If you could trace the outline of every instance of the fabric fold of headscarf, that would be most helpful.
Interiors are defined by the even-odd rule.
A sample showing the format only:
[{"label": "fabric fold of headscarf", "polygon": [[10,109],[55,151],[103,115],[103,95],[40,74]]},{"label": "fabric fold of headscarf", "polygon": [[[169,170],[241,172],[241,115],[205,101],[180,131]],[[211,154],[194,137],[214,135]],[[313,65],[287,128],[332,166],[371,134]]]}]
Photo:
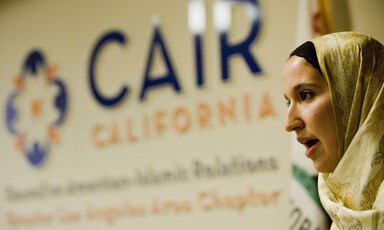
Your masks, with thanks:
[{"label": "fabric fold of headscarf", "polygon": [[340,161],[333,173],[319,173],[319,194],[323,205],[333,221],[332,229],[370,229],[384,229],[384,99],[384,46],[371,37],[354,32],[342,32],[323,36],[312,40],[315,46],[321,71],[328,83],[335,116],[339,150],[338,151]]}]

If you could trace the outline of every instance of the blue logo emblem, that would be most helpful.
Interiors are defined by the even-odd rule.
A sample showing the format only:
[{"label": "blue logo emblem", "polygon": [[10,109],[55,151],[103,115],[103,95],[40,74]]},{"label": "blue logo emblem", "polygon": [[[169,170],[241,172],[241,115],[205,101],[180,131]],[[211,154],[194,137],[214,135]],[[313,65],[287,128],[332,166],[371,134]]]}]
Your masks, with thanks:
[{"label": "blue logo emblem", "polygon": [[66,115],[68,104],[67,92],[64,84],[56,75],[56,66],[48,64],[42,52],[38,50],[34,50],[28,54],[22,66],[21,72],[14,78],[14,87],[7,99],[6,108],[6,125],[10,134],[15,137],[15,146],[18,150],[23,152],[31,166],[39,167],[43,164],[53,144],[57,143],[59,138],[58,128],[63,122]]}]

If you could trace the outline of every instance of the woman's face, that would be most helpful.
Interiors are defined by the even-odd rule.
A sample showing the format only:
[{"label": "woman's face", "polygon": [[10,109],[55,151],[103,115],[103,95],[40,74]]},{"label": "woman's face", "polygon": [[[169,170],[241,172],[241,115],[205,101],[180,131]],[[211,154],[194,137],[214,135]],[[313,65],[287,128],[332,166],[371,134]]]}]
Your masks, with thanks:
[{"label": "woman's face", "polygon": [[284,95],[287,101],[288,107],[288,111],[286,116],[285,129],[289,132],[295,131],[297,136],[297,141],[306,147],[305,155],[313,161],[315,169],[319,172],[328,173],[333,172],[339,162],[338,153],[338,146],[336,134],[336,129],[334,115],[327,82],[320,72],[309,64],[304,58],[293,56],[288,60],[283,73],[283,77]]}]

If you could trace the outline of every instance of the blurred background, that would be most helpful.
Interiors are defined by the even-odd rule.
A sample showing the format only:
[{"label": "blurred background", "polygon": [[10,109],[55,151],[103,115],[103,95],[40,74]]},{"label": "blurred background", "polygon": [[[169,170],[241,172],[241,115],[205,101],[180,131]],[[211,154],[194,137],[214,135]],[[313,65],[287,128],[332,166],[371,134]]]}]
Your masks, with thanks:
[{"label": "blurred background", "polygon": [[330,220],[321,207],[316,188],[317,174],[292,135],[283,130],[286,108],[282,90],[281,76],[286,61],[291,51],[305,41],[327,33],[352,30],[371,35],[379,41],[384,42],[383,20],[384,2],[380,0],[351,0],[347,1],[327,0],[148,0],[137,1],[131,0],[65,0],[0,0],[0,229],[7,229],[238,229],[329,229]]}]

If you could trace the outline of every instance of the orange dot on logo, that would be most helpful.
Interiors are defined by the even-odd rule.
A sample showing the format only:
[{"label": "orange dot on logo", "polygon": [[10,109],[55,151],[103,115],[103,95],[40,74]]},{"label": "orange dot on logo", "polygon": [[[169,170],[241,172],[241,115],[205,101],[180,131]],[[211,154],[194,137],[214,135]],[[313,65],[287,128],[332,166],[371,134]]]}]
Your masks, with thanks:
[{"label": "orange dot on logo", "polygon": [[50,81],[55,77],[57,71],[57,67],[56,66],[52,64],[53,65],[49,65],[47,69],[47,80]]},{"label": "orange dot on logo", "polygon": [[50,140],[54,143],[57,143],[59,138],[58,135],[58,133],[55,127],[49,127],[48,132],[49,132],[49,136]]},{"label": "orange dot on logo", "polygon": [[22,78],[18,75],[14,77],[13,82],[14,87],[18,90],[20,90],[24,87],[23,86]]},{"label": "orange dot on logo", "polygon": [[41,104],[40,100],[33,100],[31,103],[31,108],[32,116],[35,117],[39,116],[41,112]]},{"label": "orange dot on logo", "polygon": [[15,148],[18,150],[22,150],[23,142],[24,140],[23,135],[19,135],[16,137],[15,144]]}]

